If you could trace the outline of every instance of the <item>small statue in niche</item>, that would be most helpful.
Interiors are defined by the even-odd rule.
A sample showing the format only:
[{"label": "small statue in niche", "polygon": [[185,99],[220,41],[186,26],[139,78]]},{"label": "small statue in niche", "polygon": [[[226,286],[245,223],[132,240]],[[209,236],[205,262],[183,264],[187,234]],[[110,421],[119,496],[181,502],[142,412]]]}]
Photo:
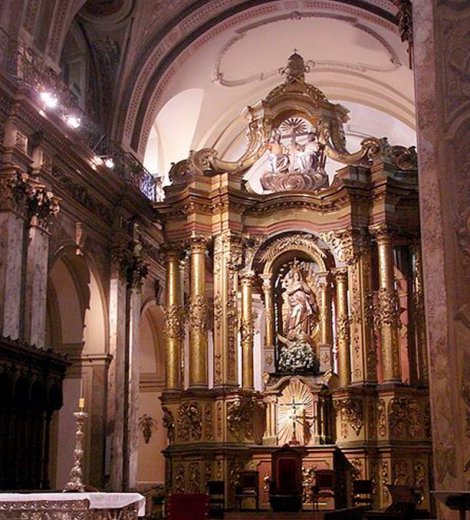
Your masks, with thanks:
[{"label": "small statue in niche", "polygon": [[318,308],[315,299],[314,293],[305,280],[301,269],[296,261],[283,280],[282,285],[285,290],[287,297],[287,312],[283,328],[284,335],[288,339],[298,339],[306,337],[310,338],[314,330],[315,325],[318,319]]}]

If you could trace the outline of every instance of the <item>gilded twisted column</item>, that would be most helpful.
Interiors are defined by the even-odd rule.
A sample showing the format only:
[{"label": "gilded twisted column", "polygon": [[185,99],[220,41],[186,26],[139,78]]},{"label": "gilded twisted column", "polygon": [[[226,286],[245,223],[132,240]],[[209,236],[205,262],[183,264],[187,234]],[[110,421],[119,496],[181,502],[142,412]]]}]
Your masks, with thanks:
[{"label": "gilded twisted column", "polygon": [[263,280],[263,284],[262,286],[264,295],[265,311],[266,315],[265,326],[265,348],[272,348],[274,345],[274,336],[275,332],[274,323],[274,310],[273,293],[273,289],[271,279],[271,275],[262,275]]},{"label": "gilded twisted column", "polygon": [[208,384],[207,357],[208,352],[207,331],[207,309],[205,277],[205,259],[206,245],[207,241],[205,237],[195,236],[191,238],[190,249],[190,263],[191,267],[190,280],[190,301],[189,318],[190,332],[189,337],[190,341],[189,348],[189,387],[194,388],[200,387],[205,388]]},{"label": "gilded twisted column", "polygon": [[348,276],[346,268],[339,268],[334,271],[336,283],[336,294],[337,316],[336,320],[337,330],[336,329],[337,337],[338,373],[341,387],[345,387],[349,385],[351,378],[350,343],[350,333],[348,309]]},{"label": "gilded twisted column", "polygon": [[176,390],[182,387],[181,361],[182,343],[184,338],[183,317],[183,312],[181,302],[181,298],[179,255],[177,251],[169,250],[166,254],[166,383],[165,385],[167,390]]},{"label": "gilded twisted column", "polygon": [[397,382],[401,380],[400,358],[398,333],[399,323],[399,309],[398,298],[394,283],[394,267],[393,248],[389,232],[386,228],[382,227],[374,231],[377,242],[378,250],[379,276],[379,290],[378,294],[381,329],[383,376],[384,382]]},{"label": "gilded twisted column", "polygon": [[248,390],[254,390],[253,360],[253,336],[254,332],[253,327],[252,296],[252,286],[255,272],[249,271],[243,273],[240,278],[241,282],[242,310],[241,333],[242,355],[242,388]]}]

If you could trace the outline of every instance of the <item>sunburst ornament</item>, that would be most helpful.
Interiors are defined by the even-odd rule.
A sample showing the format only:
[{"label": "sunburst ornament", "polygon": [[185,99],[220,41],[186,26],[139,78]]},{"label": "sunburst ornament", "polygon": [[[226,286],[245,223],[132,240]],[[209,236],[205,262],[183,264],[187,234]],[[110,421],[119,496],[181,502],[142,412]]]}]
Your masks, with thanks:
[{"label": "sunburst ornament", "polygon": [[308,125],[306,120],[302,118],[296,117],[286,119],[280,126],[280,129],[283,134],[300,135],[307,133]]},{"label": "sunburst ornament", "polygon": [[297,378],[293,378],[290,383],[284,390],[278,401],[278,434],[280,446],[286,443],[305,445],[309,443],[312,435],[312,427],[315,419],[314,408],[315,401],[311,391],[308,387]]}]

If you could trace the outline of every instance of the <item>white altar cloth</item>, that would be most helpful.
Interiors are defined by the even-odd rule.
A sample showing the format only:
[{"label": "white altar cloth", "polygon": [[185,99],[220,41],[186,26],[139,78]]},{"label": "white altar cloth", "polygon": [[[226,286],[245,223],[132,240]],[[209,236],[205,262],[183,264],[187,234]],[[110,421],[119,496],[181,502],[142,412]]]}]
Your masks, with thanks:
[{"label": "white altar cloth", "polygon": [[98,492],[88,493],[87,492],[81,493],[68,492],[66,493],[0,493],[0,502],[20,502],[57,501],[88,500],[90,504],[90,509],[119,509],[125,507],[134,503],[138,503],[138,516],[145,516],[145,497],[138,493],[102,493]]}]

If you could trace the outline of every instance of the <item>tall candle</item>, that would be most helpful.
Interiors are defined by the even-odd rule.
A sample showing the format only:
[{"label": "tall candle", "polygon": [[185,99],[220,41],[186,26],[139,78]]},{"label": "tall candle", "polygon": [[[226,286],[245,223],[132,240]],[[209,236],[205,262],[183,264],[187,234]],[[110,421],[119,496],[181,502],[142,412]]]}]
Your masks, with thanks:
[{"label": "tall candle", "polygon": [[83,410],[85,406],[85,399],[82,397],[80,397],[79,400],[79,409],[83,411]]}]

